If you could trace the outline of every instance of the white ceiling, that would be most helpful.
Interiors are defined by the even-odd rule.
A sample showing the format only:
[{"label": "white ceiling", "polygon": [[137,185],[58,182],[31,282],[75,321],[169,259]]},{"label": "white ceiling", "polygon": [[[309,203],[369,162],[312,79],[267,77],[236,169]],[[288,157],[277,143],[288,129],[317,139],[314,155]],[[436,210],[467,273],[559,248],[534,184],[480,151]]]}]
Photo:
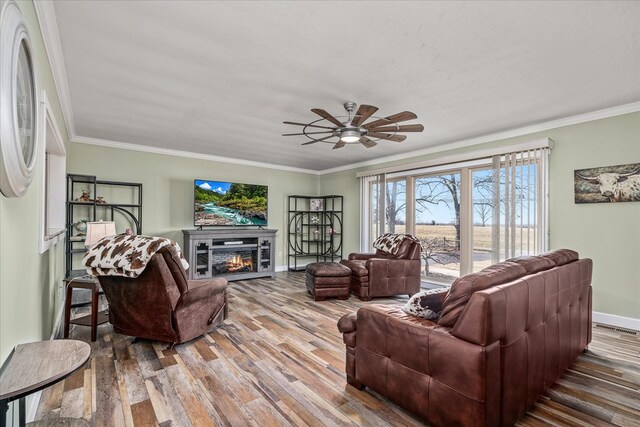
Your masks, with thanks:
[{"label": "white ceiling", "polygon": [[[77,136],[319,170],[426,148],[485,134],[633,102],[640,100],[640,2],[337,2],[75,1],[54,2]],[[415,112],[426,130],[420,134],[410,134],[403,144],[382,141],[371,150],[355,144],[336,151],[324,142],[302,147],[303,138],[280,136],[298,128],[282,124],[283,120],[308,122],[319,118],[309,110],[320,107],[336,115],[343,113],[342,103],[347,100],[379,106],[377,115],[384,116],[407,110]]]}]

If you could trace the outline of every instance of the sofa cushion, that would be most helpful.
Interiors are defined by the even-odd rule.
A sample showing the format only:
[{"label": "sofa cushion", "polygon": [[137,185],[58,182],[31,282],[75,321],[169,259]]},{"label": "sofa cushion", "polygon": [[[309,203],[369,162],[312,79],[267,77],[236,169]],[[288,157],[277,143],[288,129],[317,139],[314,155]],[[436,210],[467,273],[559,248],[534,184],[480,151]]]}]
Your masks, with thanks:
[{"label": "sofa cushion", "polygon": [[550,259],[539,256],[522,256],[520,257],[512,258],[506,261],[515,263],[520,265],[525,268],[527,274],[534,274],[538,272],[550,269],[555,267],[555,263]]},{"label": "sofa cushion", "polygon": [[448,292],[448,288],[438,288],[420,292],[412,296],[402,309],[406,313],[410,314],[430,320],[433,320],[438,318],[442,309],[444,295]]},{"label": "sofa cushion", "polygon": [[548,259],[554,262],[556,266],[561,266],[575,261],[579,259],[579,254],[573,250],[567,249],[559,249],[541,255],[539,256]]},{"label": "sofa cushion", "polygon": [[453,327],[464,309],[472,294],[478,291],[509,282],[523,276],[527,275],[526,269],[522,266],[513,262],[507,261],[492,265],[476,273],[469,274],[454,281],[445,299],[438,324],[444,326]]}]

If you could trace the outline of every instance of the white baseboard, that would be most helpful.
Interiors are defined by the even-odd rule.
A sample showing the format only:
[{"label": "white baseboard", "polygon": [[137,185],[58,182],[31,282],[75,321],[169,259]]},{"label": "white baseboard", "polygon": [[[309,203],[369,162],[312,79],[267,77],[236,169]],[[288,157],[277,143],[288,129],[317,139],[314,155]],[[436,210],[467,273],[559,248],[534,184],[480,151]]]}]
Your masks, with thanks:
[{"label": "white baseboard", "polygon": [[595,322],[618,327],[640,331],[640,319],[637,319],[628,317],[593,311],[592,314],[592,321]]},{"label": "white baseboard", "polygon": [[[276,272],[284,272],[288,271],[288,267],[286,265],[282,265],[280,266],[276,266],[275,269]],[[298,268],[305,267],[306,267],[307,264],[298,264]],[[305,270],[301,270],[299,271],[303,271]]]}]

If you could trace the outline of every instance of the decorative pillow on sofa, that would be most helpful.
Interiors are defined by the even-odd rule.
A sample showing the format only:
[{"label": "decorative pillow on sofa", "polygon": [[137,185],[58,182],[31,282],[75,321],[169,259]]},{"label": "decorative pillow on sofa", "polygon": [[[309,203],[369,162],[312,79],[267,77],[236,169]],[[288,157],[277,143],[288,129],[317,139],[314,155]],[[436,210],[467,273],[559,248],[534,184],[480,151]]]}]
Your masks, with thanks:
[{"label": "decorative pillow on sofa", "polygon": [[382,251],[396,255],[402,243],[405,239],[409,239],[418,242],[417,238],[411,235],[407,234],[403,234],[385,233],[377,238],[373,243],[373,247]]},{"label": "decorative pillow on sofa", "polygon": [[447,288],[438,288],[420,292],[413,295],[402,309],[406,313],[430,320],[437,319],[440,315],[444,299],[449,289]]}]

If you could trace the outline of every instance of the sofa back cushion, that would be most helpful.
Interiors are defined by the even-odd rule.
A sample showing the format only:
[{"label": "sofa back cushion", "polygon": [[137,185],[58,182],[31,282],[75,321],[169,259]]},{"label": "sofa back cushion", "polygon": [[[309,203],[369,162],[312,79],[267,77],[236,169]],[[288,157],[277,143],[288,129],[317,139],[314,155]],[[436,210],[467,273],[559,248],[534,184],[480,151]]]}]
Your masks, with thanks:
[{"label": "sofa back cushion", "polygon": [[512,281],[527,274],[527,270],[521,265],[517,263],[509,261],[505,261],[488,267],[479,272],[466,275],[454,281],[445,299],[438,324],[442,326],[453,327],[461,314],[470,298],[475,292]]},{"label": "sofa back cushion", "polygon": [[538,272],[550,269],[557,265],[550,259],[540,256],[520,256],[522,257],[513,258],[506,261],[512,262],[520,265],[525,268],[527,274],[534,274]]},{"label": "sofa back cushion", "polygon": [[556,266],[561,266],[575,261],[579,259],[579,254],[575,251],[568,249],[559,249],[540,255],[540,257],[547,259],[555,263]]}]

